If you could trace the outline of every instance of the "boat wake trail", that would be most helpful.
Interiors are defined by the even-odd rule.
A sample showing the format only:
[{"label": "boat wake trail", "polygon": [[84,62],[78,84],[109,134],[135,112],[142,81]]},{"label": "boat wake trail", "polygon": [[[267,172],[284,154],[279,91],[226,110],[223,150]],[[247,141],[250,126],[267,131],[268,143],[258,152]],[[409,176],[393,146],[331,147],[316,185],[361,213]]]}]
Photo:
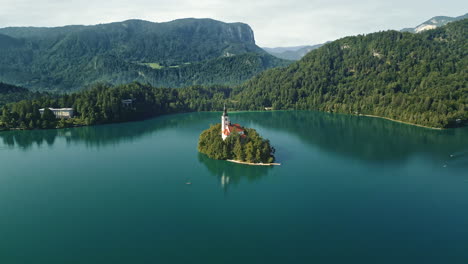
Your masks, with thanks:
[{"label": "boat wake trail", "polygon": [[450,154],[450,158],[460,158],[468,156],[468,150],[464,151],[457,152]]},{"label": "boat wake trail", "polygon": [[446,163],[451,165],[455,165],[460,166],[460,165],[464,166],[468,166],[468,150],[466,151],[462,151],[450,154],[449,157],[449,158]]}]

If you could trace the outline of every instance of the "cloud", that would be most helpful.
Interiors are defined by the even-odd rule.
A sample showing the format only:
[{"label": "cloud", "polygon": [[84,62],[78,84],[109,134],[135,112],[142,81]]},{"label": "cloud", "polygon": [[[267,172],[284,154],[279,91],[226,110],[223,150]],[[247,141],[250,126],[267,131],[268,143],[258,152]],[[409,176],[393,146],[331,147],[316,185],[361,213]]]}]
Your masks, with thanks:
[{"label": "cloud", "polygon": [[456,16],[464,14],[468,8],[468,2],[459,0],[447,0],[443,2],[432,0],[416,0],[412,1],[402,0],[385,1],[381,0],[291,0],[287,1],[281,0],[197,0],[115,0],[111,1],[81,0],[0,0],[0,27],[13,26],[60,26],[72,24],[93,24],[106,23],[136,18],[157,22],[162,22],[186,17],[211,18],[227,22],[243,22],[249,24],[254,30],[257,42],[261,46],[288,46],[293,45],[316,44],[346,36],[389,29],[399,29],[406,27],[415,26],[433,16],[440,15]]}]

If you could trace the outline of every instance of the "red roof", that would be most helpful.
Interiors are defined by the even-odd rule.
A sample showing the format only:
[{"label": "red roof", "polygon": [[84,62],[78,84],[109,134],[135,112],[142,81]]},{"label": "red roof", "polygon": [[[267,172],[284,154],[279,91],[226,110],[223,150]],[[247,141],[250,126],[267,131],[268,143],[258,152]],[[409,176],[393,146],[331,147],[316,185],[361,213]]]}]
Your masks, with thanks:
[{"label": "red roof", "polygon": [[239,132],[241,132],[245,130],[238,124],[232,124],[234,125],[230,125],[228,126],[230,131],[233,131],[235,129]]},{"label": "red roof", "polygon": [[229,136],[231,132],[235,131],[239,133],[240,132],[244,132],[244,129],[238,124],[230,124],[232,125],[228,125],[226,129],[223,132],[224,135]]}]

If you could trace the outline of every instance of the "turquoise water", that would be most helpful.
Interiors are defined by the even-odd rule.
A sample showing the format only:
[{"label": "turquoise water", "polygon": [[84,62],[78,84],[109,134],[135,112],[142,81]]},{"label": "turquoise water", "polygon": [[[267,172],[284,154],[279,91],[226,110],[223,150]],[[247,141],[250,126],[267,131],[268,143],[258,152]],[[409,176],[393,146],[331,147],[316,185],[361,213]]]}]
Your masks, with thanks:
[{"label": "turquoise water", "polygon": [[211,160],[197,153],[196,147],[199,133],[210,125],[219,121],[221,113],[195,113],[164,116],[149,121],[61,130],[0,132],[0,263],[269,263],[468,263],[468,129],[439,131],[415,127],[378,119],[311,112],[279,112],[230,113],[232,121],[256,129],[273,143],[282,166],[272,167],[255,167]]}]

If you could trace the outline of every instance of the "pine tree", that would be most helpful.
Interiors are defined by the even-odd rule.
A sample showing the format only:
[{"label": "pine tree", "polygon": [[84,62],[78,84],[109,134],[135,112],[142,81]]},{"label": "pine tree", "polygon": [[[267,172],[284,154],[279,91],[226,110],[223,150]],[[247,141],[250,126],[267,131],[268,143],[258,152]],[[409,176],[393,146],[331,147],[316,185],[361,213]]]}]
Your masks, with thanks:
[{"label": "pine tree", "polygon": [[237,137],[239,138],[235,141],[234,150],[233,150],[236,160],[243,161],[245,161],[245,155],[242,146],[240,137]]},{"label": "pine tree", "polygon": [[248,142],[245,146],[245,158],[247,162],[254,162],[255,160],[255,151],[252,142]]}]

